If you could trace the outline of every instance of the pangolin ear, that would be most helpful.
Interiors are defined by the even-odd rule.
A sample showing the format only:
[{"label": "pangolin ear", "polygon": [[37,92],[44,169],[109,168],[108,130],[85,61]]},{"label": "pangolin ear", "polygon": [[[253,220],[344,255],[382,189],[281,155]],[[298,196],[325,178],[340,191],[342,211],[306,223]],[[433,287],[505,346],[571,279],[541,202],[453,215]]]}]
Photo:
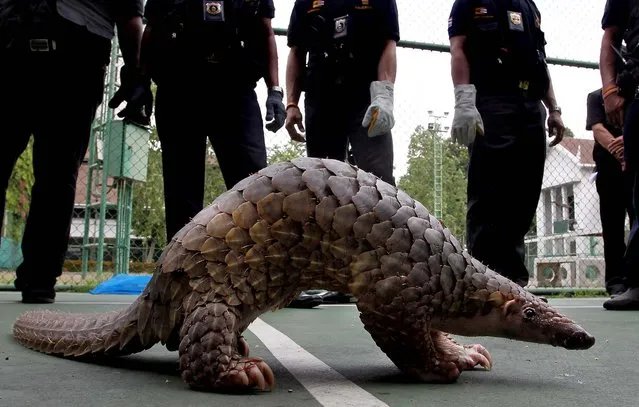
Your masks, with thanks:
[{"label": "pangolin ear", "polygon": [[520,311],[523,305],[524,301],[520,298],[516,297],[505,302],[503,309],[503,311],[504,315],[508,315],[516,313]]},{"label": "pangolin ear", "polygon": [[503,305],[505,301],[504,295],[501,292],[497,291],[490,294],[487,300],[487,302],[491,303],[494,307],[499,307]]}]

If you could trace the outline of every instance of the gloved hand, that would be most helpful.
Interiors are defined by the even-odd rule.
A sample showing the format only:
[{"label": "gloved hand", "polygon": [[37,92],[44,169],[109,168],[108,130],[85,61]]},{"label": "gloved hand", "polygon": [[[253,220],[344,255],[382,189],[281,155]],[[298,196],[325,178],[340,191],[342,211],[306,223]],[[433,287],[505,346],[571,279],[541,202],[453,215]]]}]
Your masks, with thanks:
[{"label": "gloved hand", "polygon": [[455,94],[455,110],[451,130],[451,137],[453,141],[461,145],[467,146],[472,144],[477,134],[484,135],[484,126],[482,118],[475,105],[476,97],[476,89],[474,85],[469,84],[456,85],[454,90]]},{"label": "gloved hand", "polygon": [[275,133],[284,125],[286,117],[286,113],[283,101],[283,93],[269,88],[266,103],[266,121],[271,123],[267,123],[265,127],[270,131]]},{"label": "gloved hand", "polygon": [[389,132],[393,128],[395,123],[393,114],[394,102],[394,84],[389,81],[375,81],[370,84],[371,103],[366,112],[362,124],[364,127],[368,127],[368,133],[369,137],[375,137]]},{"label": "gloved hand", "polygon": [[119,107],[123,101],[127,101],[126,107],[118,113],[118,117],[123,118],[143,126],[149,126],[153,107],[153,95],[151,91],[151,80],[148,78],[143,78],[137,70],[129,68],[126,64],[120,69],[120,77],[121,85],[109,102],[108,106],[113,109]]}]

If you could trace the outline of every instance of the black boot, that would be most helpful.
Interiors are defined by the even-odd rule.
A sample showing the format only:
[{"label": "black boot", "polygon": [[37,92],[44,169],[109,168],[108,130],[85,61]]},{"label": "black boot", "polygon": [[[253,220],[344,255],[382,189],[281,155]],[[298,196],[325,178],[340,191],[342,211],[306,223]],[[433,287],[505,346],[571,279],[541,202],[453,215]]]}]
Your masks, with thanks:
[{"label": "black boot", "polygon": [[635,287],[629,289],[623,293],[616,296],[608,300],[603,303],[603,307],[608,310],[639,310],[639,287]]},{"label": "black boot", "polygon": [[55,289],[37,289],[28,289],[22,290],[22,303],[29,304],[49,304],[55,302]]}]

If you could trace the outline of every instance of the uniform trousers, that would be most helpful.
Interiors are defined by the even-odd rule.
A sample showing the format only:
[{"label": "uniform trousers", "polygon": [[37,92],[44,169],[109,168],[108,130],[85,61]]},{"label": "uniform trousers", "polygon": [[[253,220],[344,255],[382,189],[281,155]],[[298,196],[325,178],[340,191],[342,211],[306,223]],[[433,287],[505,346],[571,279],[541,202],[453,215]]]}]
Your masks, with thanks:
[{"label": "uniform trousers", "polygon": [[469,148],[470,158],[468,172],[467,199],[467,246],[470,254],[497,272],[523,286],[528,283],[529,274],[525,264],[525,254],[524,237],[529,230],[536,211],[542,185],[546,152],[545,135],[545,110],[539,100],[530,100],[518,92],[500,95],[478,95],[476,105],[484,123],[485,135],[477,136]]},{"label": "uniform trousers", "polygon": [[33,167],[35,180],[32,189],[24,192],[25,202],[30,197],[30,204],[21,245],[23,262],[17,267],[15,285],[21,291],[43,292],[54,297],[55,280],[60,276],[70,236],[70,229],[76,194],[76,185],[79,168],[85,157],[90,137],[91,127],[97,108],[102,102],[106,66],[109,61],[110,41],[89,33],[84,28],[66,22],[60,29],[56,42],[56,51],[40,52],[29,51],[29,44],[18,44],[9,51],[0,51],[0,202],[0,222],[5,212],[8,183],[17,160],[24,151],[33,135]]},{"label": "uniform trousers", "polygon": [[346,85],[333,85],[333,87],[325,87],[321,90],[313,89],[306,92],[305,97],[305,121],[307,156],[312,157],[328,158],[347,161],[347,149],[349,142],[352,149],[352,157],[349,162],[353,161],[360,168],[365,171],[370,172],[390,184],[395,185],[395,180],[393,174],[393,142],[391,132],[374,137],[368,137],[367,128],[362,126],[362,121],[371,102],[368,88],[364,86],[354,87]]},{"label": "uniform trousers", "polygon": [[632,204],[632,177],[627,173],[622,171],[620,162],[608,152],[604,152],[605,155],[596,160],[597,170],[596,186],[599,197],[605,267],[605,284],[610,295],[619,288],[625,286],[627,271],[624,259],[624,254],[626,250],[625,235],[625,224],[627,215],[632,226],[635,214]]},{"label": "uniform trousers", "polygon": [[262,117],[254,88],[246,85],[233,86],[225,82],[223,77],[213,75],[209,77],[193,75],[193,77],[177,76],[173,78],[166,77],[157,86],[155,112],[158,136],[161,144],[162,154],[167,236],[167,242],[203,208],[205,174],[207,138],[211,143],[227,188],[231,188],[239,181],[267,166],[267,160]]},{"label": "uniform trousers", "polygon": [[[639,140],[637,140],[639,133],[639,97],[635,95],[635,98],[626,101],[627,106],[624,121],[624,153],[626,164],[627,175],[630,179],[632,184],[632,198],[634,213],[637,214],[639,209]],[[632,223],[625,254],[625,266],[627,270],[626,282],[629,287],[639,287],[639,221],[635,215]]]}]

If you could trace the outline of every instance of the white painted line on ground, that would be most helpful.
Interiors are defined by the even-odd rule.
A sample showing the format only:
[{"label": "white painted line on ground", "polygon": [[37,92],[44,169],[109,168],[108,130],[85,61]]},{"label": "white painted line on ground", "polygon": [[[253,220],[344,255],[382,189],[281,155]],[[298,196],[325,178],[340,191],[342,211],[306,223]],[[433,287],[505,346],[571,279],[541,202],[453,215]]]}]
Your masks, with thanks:
[{"label": "white painted line on ground", "polygon": [[294,341],[259,318],[257,318],[248,328],[256,335],[279,361],[307,390],[320,404],[326,407],[388,407],[388,405],[353,383],[336,371],[295,343]]}]

